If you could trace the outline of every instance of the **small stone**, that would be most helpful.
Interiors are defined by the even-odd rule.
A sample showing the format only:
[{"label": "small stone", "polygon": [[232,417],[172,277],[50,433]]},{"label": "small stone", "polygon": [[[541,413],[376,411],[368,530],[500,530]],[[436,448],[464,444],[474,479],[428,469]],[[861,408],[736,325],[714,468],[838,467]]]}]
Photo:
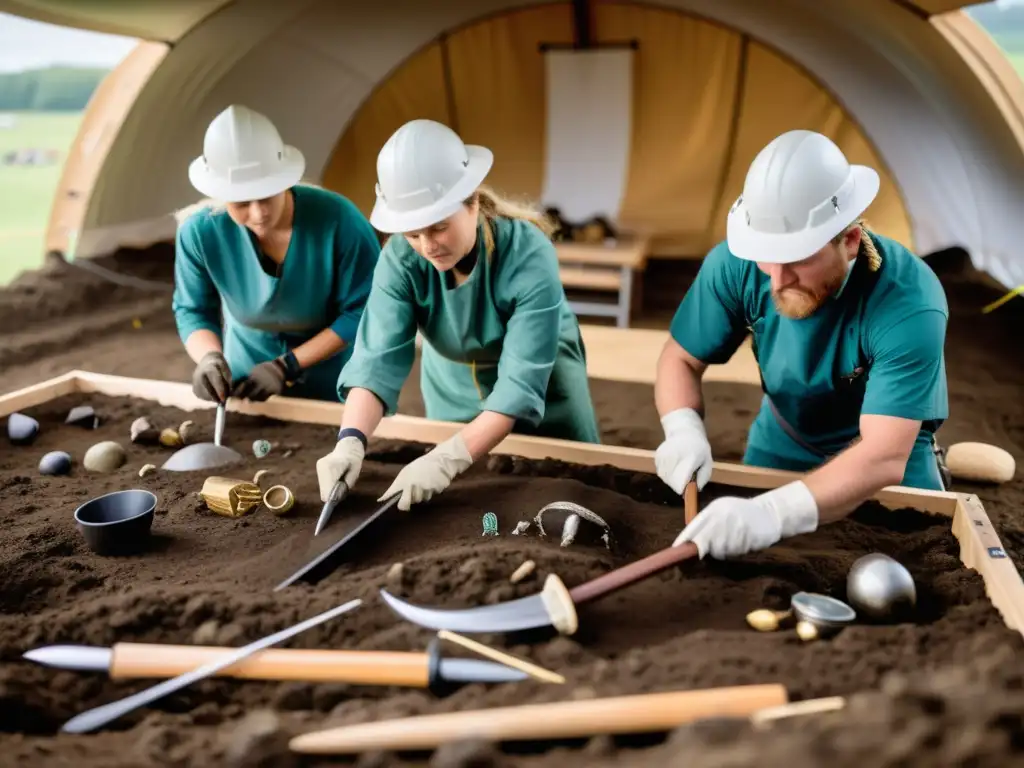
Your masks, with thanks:
[{"label": "small stone", "polygon": [[183,444],[187,444],[192,443],[197,431],[195,427],[194,422],[190,420],[187,420],[181,423],[177,431],[180,438]]},{"label": "small stone", "polygon": [[532,560],[527,560],[520,565],[510,576],[510,582],[514,584],[518,583],[531,574],[532,574],[535,569],[535,562]]},{"label": "small stone", "polygon": [[210,619],[204,622],[193,632],[192,640],[195,645],[213,645],[216,643],[220,628],[219,623],[215,620]]},{"label": "small stone", "polygon": [[159,442],[160,432],[152,426],[150,422],[145,417],[141,417],[132,422],[130,429],[131,442],[134,443],[152,445]]},{"label": "small stone", "polygon": [[167,447],[178,447],[182,445],[182,439],[178,432],[171,428],[164,428],[159,435],[159,443]]},{"label": "small stone", "polygon": [[265,457],[271,452],[271,445],[269,441],[260,439],[253,442],[253,452],[256,458],[260,459]]},{"label": "small stone", "polygon": [[236,768],[252,768],[271,765],[283,767],[298,765],[299,754],[290,752],[288,747],[289,735],[277,715],[269,710],[258,710],[247,714],[229,734],[224,752],[224,764]]},{"label": "small stone", "polygon": [[99,425],[99,418],[91,406],[85,405],[72,408],[65,420],[65,424],[79,426],[89,429],[96,429]]},{"label": "small stone", "polygon": [[156,466],[152,464],[144,464],[140,469],[138,473],[139,477],[144,477],[148,474],[156,470]]},{"label": "small stone", "polygon": [[482,739],[467,738],[462,740],[452,741],[441,744],[435,751],[429,764],[431,768],[493,768],[499,764],[499,754],[495,744]]},{"label": "small stone", "polygon": [[517,523],[513,531],[512,530],[512,535],[522,535],[526,533],[529,529],[531,525],[531,521],[527,520],[522,520]]},{"label": "small stone", "polygon": [[72,461],[71,457],[68,453],[60,451],[53,451],[44,455],[40,461],[39,466],[39,472],[44,475],[65,475],[69,473],[72,465]]},{"label": "small stone", "polygon": [[404,567],[403,563],[397,562],[390,567],[386,575],[386,580],[388,584],[394,587],[401,586]]},{"label": "small stone", "polygon": [[112,472],[124,465],[127,460],[126,452],[120,444],[114,441],[102,441],[89,448],[83,459],[83,466],[89,470],[99,472]]},{"label": "small stone", "polygon": [[39,422],[33,418],[20,413],[12,413],[8,418],[7,426],[8,436],[11,443],[17,445],[28,445],[32,443],[38,435],[39,427]]}]

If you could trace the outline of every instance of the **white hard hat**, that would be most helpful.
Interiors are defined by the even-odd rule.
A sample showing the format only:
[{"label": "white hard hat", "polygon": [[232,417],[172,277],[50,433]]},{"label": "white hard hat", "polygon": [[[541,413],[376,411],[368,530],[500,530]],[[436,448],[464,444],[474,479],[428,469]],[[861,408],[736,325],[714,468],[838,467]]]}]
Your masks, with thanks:
[{"label": "white hard hat", "polygon": [[381,232],[390,233],[408,232],[433,225],[454,214],[475,191],[487,175],[493,165],[493,154],[489,149],[479,146],[465,145],[459,136],[447,126],[431,120],[417,119],[406,123],[389,138],[378,155],[377,166],[376,202],[370,217],[370,223]]},{"label": "white hard hat", "polygon": [[305,167],[304,155],[297,149],[284,144],[275,126],[267,117],[244,106],[232,105],[216,116],[207,128],[204,139],[203,155],[195,159],[189,166],[189,179],[197,190],[208,197],[225,202],[243,202],[271,197],[286,190],[301,180]]},{"label": "white hard hat", "polygon": [[805,130],[793,130],[780,135],[759,152],[749,168],[742,193],[732,206],[727,218],[727,245],[732,254],[746,260],[774,263],[792,263],[812,256],[862,215],[878,194],[880,183],[878,172],[868,167],[850,164],[835,143],[822,134]]}]

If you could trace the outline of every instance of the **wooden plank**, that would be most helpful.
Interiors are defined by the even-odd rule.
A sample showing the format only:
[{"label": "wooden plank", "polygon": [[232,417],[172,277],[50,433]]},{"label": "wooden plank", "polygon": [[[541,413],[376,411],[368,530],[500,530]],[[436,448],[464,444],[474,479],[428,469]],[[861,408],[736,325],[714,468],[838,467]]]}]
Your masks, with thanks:
[{"label": "wooden plank", "polygon": [[[658,359],[670,333],[666,330],[643,329],[581,324],[581,330],[586,348],[588,375],[593,378],[654,385],[656,379]],[[760,388],[760,377],[757,363],[753,355],[749,336],[726,364],[708,366],[703,381],[749,384]]]},{"label": "wooden plank", "polygon": [[[588,443],[523,435],[509,435],[491,453],[535,459],[555,459],[577,464],[595,466],[607,465],[634,472],[654,473],[654,450]],[[214,406],[195,397],[187,383],[132,378],[78,371],[78,391],[142,398],[190,411]],[[297,422],[339,426],[345,406],[337,403],[282,397],[273,397],[262,403],[229,400],[228,411]],[[463,428],[463,424],[397,414],[383,419],[375,432],[375,437],[436,444],[449,438]],[[714,461],[712,483],[757,490],[772,489],[800,477],[800,473]],[[874,498],[890,508],[909,507],[953,517],[958,494],[897,487],[881,490]],[[325,445],[331,436],[325,435]]]},{"label": "wooden plank", "polygon": [[960,559],[968,567],[978,571],[984,580],[989,598],[1002,615],[1007,626],[1024,634],[1024,581],[1004,549],[979,498],[972,494],[960,494],[952,522],[953,532],[960,544]]},{"label": "wooden plank", "polygon": [[567,268],[560,268],[560,276],[563,286],[571,288],[583,288],[591,290],[601,290],[618,292],[621,288],[622,282],[621,272],[599,271],[591,269]]},{"label": "wooden plank", "polygon": [[76,371],[72,371],[61,376],[38,383],[0,396],[0,417],[7,416],[13,413],[45,403],[49,401],[77,391],[78,380]]},{"label": "wooden plank", "polygon": [[648,255],[648,242],[645,238],[635,240],[621,240],[612,245],[568,242],[555,243],[558,260],[562,263],[588,264],[593,266],[628,267],[638,271],[645,268]]}]

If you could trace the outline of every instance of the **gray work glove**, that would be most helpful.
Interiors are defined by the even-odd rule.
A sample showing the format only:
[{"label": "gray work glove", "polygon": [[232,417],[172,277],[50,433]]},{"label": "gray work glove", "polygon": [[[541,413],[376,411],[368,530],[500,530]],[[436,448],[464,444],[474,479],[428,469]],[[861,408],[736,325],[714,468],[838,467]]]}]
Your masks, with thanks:
[{"label": "gray work glove", "polygon": [[325,504],[329,498],[334,486],[341,478],[350,489],[354,486],[359,476],[365,452],[362,442],[358,437],[348,436],[337,442],[333,451],[316,462],[316,469],[321,499]]},{"label": "gray work glove", "polygon": [[286,373],[284,364],[279,358],[258,364],[250,371],[249,375],[236,384],[231,396],[252,401],[264,401],[273,395],[280,395],[284,392],[286,385]]},{"label": "gray work glove", "polygon": [[229,365],[221,352],[217,351],[212,351],[204,355],[196,367],[192,377],[192,389],[196,397],[205,400],[220,403],[225,402],[229,395],[231,388],[231,373]]}]

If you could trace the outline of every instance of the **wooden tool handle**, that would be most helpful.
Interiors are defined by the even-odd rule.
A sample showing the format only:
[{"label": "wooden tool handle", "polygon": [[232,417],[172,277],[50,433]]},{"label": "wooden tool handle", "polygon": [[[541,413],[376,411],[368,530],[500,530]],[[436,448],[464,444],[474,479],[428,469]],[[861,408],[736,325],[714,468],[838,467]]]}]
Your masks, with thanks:
[{"label": "wooden tool handle", "polygon": [[569,591],[572,601],[577,605],[596,598],[605,596],[620,589],[698,555],[698,549],[691,541],[677,546],[667,548],[647,557],[577,586]]},{"label": "wooden tool handle", "polygon": [[[340,682],[357,684],[423,687],[428,687],[428,654],[404,652],[283,649],[267,649],[256,653],[236,664],[219,671],[216,676],[247,679],[313,682]],[[111,678],[170,678],[217,660],[237,649],[206,646],[119,643],[114,645],[109,674]]]},{"label": "wooden tool handle", "polygon": [[690,481],[686,486],[684,490],[684,522],[688,525],[697,515],[699,511],[698,496],[698,489],[695,481]]},{"label": "wooden tool handle", "polygon": [[468,738],[502,741],[572,738],[604,734],[621,734],[666,731],[688,722],[709,717],[746,717],[763,708],[781,706],[788,701],[786,689],[780,684],[763,684],[702,690],[660,693],[528,705],[418,716],[344,726],[300,735],[289,741],[291,751],[309,754],[349,754],[375,750],[398,751],[432,749],[443,743]]}]

